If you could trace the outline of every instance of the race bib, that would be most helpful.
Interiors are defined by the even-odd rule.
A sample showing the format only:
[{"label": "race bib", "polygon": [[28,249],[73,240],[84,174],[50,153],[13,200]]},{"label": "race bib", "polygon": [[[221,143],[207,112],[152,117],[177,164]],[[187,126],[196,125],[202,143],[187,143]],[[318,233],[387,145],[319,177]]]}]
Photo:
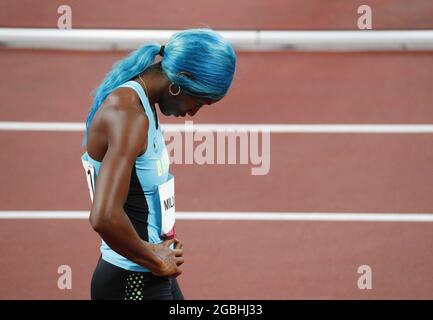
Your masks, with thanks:
[{"label": "race bib", "polygon": [[93,165],[89,162],[83,159],[82,160],[83,168],[84,168],[86,176],[87,183],[89,191],[91,202],[93,202],[94,191],[95,187],[95,171]]},{"label": "race bib", "polygon": [[161,231],[161,235],[163,239],[171,239],[175,237],[175,198],[174,181],[174,177],[163,184],[159,185],[158,188],[161,210],[161,216],[162,222]]}]

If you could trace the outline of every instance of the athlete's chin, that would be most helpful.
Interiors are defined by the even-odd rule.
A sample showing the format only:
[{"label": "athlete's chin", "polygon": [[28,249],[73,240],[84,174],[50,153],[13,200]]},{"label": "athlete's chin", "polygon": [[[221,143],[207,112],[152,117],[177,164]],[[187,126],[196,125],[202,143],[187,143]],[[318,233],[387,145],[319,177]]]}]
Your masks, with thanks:
[{"label": "athlete's chin", "polygon": [[172,114],[170,111],[163,107],[160,107],[161,113],[166,116],[171,116]]},{"label": "athlete's chin", "polygon": [[160,109],[163,115],[167,116],[171,116],[178,117],[183,115],[181,114],[175,110],[174,110],[171,108],[166,108],[163,106],[161,106]]},{"label": "athlete's chin", "polygon": [[178,113],[177,112],[170,109],[171,108],[165,109],[166,108],[161,108],[161,111],[163,115],[168,116],[173,116],[177,117],[178,115]]}]

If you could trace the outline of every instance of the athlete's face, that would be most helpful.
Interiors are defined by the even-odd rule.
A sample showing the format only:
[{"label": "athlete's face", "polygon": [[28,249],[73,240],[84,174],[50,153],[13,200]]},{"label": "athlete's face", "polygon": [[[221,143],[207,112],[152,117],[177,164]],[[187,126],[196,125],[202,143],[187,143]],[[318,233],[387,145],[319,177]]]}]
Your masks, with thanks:
[{"label": "athlete's face", "polygon": [[176,96],[171,95],[168,91],[164,93],[159,102],[159,106],[162,113],[167,116],[171,116],[170,115],[178,117],[179,116],[183,117],[187,115],[194,116],[198,111],[201,108],[205,105],[210,105],[218,101],[207,98],[192,96],[182,92]]}]

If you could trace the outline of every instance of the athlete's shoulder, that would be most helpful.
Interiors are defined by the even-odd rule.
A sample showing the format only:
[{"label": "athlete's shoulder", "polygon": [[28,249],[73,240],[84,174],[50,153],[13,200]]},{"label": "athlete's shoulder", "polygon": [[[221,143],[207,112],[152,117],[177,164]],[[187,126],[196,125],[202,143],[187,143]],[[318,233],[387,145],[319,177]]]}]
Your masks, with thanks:
[{"label": "athlete's shoulder", "polygon": [[139,111],[142,113],[144,113],[142,109],[140,100],[138,96],[134,90],[130,88],[126,87],[121,87],[116,89],[108,95],[104,102],[104,107],[108,107],[111,111],[123,111],[121,112],[132,110]]},{"label": "athlete's shoulder", "polygon": [[123,140],[128,139],[134,140],[135,139],[141,140],[145,137],[147,137],[147,133],[149,126],[149,122],[147,117],[140,104],[140,101],[133,96],[130,91],[124,91],[128,88],[118,88],[107,97],[102,107],[104,110],[102,117],[102,121],[108,135],[115,138],[116,137]]},{"label": "athlete's shoulder", "polygon": [[119,120],[131,118],[137,118],[138,122],[147,122],[147,118],[143,109],[139,98],[134,91],[128,88],[121,87],[116,89],[108,95],[104,102],[102,107],[105,111],[104,118],[107,119],[114,117],[114,120],[118,119]]}]

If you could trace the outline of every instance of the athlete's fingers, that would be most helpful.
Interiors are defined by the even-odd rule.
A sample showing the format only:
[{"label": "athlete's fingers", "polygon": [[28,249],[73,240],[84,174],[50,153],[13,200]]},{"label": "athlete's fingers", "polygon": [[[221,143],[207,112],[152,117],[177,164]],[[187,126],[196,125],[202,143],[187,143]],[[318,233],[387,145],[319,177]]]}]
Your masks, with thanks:
[{"label": "athlete's fingers", "polygon": [[183,248],[183,244],[179,239],[175,238],[174,241],[175,239],[175,249],[179,249]]},{"label": "athlete's fingers", "polygon": [[176,249],[172,250],[174,254],[174,256],[179,257],[179,256],[183,256],[183,249]]},{"label": "athlete's fingers", "polygon": [[179,266],[183,264],[184,262],[184,258],[182,257],[176,257],[175,259],[177,267],[178,266]]},{"label": "athlete's fingers", "polygon": [[165,240],[162,244],[164,245],[162,246],[168,247],[175,242],[175,239],[168,239],[170,240]]}]

